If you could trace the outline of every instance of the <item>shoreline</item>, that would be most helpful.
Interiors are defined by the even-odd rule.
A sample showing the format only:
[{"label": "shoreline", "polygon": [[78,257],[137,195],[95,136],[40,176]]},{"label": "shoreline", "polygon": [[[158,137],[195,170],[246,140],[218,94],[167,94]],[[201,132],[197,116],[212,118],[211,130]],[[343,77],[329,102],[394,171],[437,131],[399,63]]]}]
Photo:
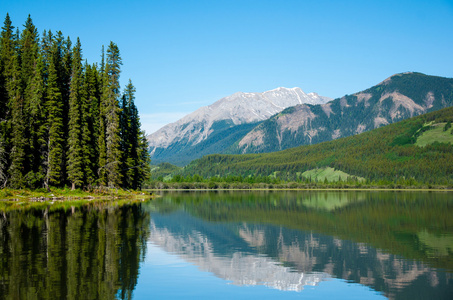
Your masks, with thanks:
[{"label": "shoreline", "polygon": [[70,202],[84,201],[103,200],[115,200],[125,198],[151,198],[156,196],[148,191],[131,191],[119,189],[109,189],[103,188],[90,191],[84,191],[79,189],[73,190],[65,188],[55,188],[50,190],[49,192],[42,189],[31,190],[29,189],[10,189],[6,188],[4,189],[0,189],[0,202],[16,202],[20,201],[35,202],[47,202],[51,201]]},{"label": "shoreline", "polygon": [[106,192],[90,192],[78,190],[73,191],[62,189],[56,189],[48,193],[38,190],[20,190],[4,189],[0,190],[0,203],[45,203],[51,204],[56,203],[66,203],[115,201],[119,201],[127,199],[132,200],[149,200],[157,197],[164,192],[283,192],[285,191],[298,192],[329,191],[336,192],[366,191],[375,192],[443,192],[447,193],[453,192],[453,188],[378,188],[380,187],[360,188],[353,187],[329,188],[320,187],[310,188],[260,188],[179,188],[149,189],[145,188],[140,191],[133,191],[117,190]]},{"label": "shoreline", "polygon": [[159,192],[170,191],[168,192],[181,191],[188,192],[192,191],[196,192],[223,191],[391,191],[424,192],[453,192],[453,188],[222,188],[208,189],[210,188],[200,189],[169,188],[167,189],[142,189],[145,191],[155,192]]}]

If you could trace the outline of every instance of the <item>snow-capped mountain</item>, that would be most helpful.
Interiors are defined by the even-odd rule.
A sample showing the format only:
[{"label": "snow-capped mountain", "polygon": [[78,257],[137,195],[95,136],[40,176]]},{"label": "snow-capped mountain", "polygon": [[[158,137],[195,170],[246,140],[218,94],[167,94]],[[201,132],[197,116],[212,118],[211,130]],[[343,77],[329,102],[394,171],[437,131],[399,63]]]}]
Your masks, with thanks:
[{"label": "snow-capped mountain", "polygon": [[[214,153],[221,147],[218,143],[219,139],[223,141],[230,136],[238,137],[242,131],[241,125],[252,124],[265,120],[289,107],[301,104],[323,104],[333,99],[313,93],[305,93],[299,88],[289,88],[279,87],[279,88],[261,93],[249,93],[239,92],[221,99],[211,105],[203,107],[175,122],[167,125],[147,137],[149,142],[153,163],[164,161],[182,164],[186,163],[193,159],[207,154]],[[214,135],[218,137],[215,142],[205,143],[208,139]],[[198,145],[198,149],[192,149],[190,155],[184,152],[188,149]],[[217,136],[222,131],[222,136]],[[205,145],[201,145],[204,141]]]}]

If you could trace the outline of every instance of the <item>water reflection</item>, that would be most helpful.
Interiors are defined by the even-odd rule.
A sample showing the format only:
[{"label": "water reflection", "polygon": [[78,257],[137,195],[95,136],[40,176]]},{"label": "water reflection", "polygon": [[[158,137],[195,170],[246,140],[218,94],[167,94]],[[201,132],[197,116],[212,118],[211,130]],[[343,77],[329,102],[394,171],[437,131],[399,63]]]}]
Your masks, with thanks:
[{"label": "water reflection", "polygon": [[[151,211],[151,242],[169,252],[177,254],[186,261],[196,264],[201,270],[210,272],[237,285],[264,285],[275,289],[302,291],[306,285],[315,285],[328,278],[333,277],[368,286],[392,299],[422,299],[426,298],[449,299],[453,291],[453,277],[451,271],[452,203],[448,194],[384,193],[359,192],[351,193],[318,192],[314,193],[228,194],[169,194],[152,204]],[[448,271],[439,271],[436,266],[443,266]]]},{"label": "water reflection", "polygon": [[[215,252],[217,247],[209,236],[192,228],[190,233],[183,235],[177,233],[173,233],[166,227],[162,224],[158,225],[153,220],[151,223],[151,232],[150,239],[152,243],[161,247],[167,252],[178,253],[185,261],[193,263],[200,267],[201,270],[213,273],[217,277],[225,279],[236,285],[263,285],[281,290],[301,291],[305,285],[314,286],[325,278],[330,276],[324,273],[311,273],[307,274],[296,272],[271,258],[254,253],[241,251],[241,249],[237,249],[230,254],[219,255]],[[187,216],[178,214],[174,215],[179,221]],[[164,221],[173,222],[170,220],[159,220]],[[238,245],[242,242],[238,240]]]},{"label": "water reflection", "polygon": [[[13,209],[0,211],[0,299],[130,299],[167,298],[170,293],[182,298],[187,296],[213,298],[233,298],[244,297],[244,290],[251,297],[258,297],[252,292],[262,288],[259,297],[279,298],[316,297],[315,292],[326,291],[326,286],[346,285],[364,287],[364,297],[384,295],[391,299],[453,299],[453,199],[449,193],[340,192],[230,192],[224,193],[167,193],[158,199],[142,204],[92,204],[71,209]],[[154,264],[150,262],[168,254],[184,261],[193,269],[168,264],[164,260]],[[219,291],[208,288],[215,278],[215,288],[234,287],[234,291],[220,295]],[[183,283],[186,278],[196,278],[199,285],[196,290],[188,283]],[[323,297],[338,296],[334,289]],[[147,243],[155,252],[147,250]],[[166,277],[166,283],[158,280]]]},{"label": "water reflection", "polygon": [[146,241],[149,233],[149,214],[145,213],[139,205],[134,205],[118,207],[114,205],[89,205],[78,209],[60,210],[55,211],[41,210],[14,211],[1,213],[0,218],[0,299],[113,299],[117,297],[123,299],[131,299],[139,273],[139,264],[145,252]]}]

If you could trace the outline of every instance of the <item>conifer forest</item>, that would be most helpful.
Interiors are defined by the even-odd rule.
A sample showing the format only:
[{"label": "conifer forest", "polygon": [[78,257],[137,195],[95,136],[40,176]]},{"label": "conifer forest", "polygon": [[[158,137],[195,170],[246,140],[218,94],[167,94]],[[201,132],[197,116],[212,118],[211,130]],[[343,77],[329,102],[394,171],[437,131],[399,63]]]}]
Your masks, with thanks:
[{"label": "conifer forest", "polygon": [[122,91],[119,82],[122,62],[118,46],[112,41],[106,48],[102,47],[100,63],[88,63],[83,57],[82,45],[78,38],[73,42],[60,31],[45,30],[41,35],[29,16],[24,25],[15,27],[7,14],[1,29],[0,52],[0,187],[21,188],[30,188],[69,187],[88,189],[99,186],[133,189],[138,189],[149,174],[149,156],[144,132],[140,128],[138,111],[134,103],[136,89],[130,81]]}]

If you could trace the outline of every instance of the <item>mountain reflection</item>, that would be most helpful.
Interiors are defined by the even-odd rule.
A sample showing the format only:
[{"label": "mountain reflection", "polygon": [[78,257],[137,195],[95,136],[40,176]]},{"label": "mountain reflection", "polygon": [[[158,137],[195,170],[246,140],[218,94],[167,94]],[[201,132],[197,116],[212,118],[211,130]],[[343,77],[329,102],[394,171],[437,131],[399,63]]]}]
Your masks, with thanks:
[{"label": "mountain reflection", "polygon": [[13,211],[0,214],[0,299],[131,299],[137,281],[140,262],[143,258],[148,234],[149,215],[143,211],[139,205],[127,205],[119,207],[114,205],[98,205],[85,206],[77,209],[51,211],[45,210]]},{"label": "mountain reflection", "polygon": [[196,231],[183,236],[173,234],[166,228],[160,228],[151,220],[151,230],[150,241],[156,245],[160,246],[167,252],[177,253],[186,261],[196,264],[201,270],[213,273],[216,276],[227,280],[236,285],[263,285],[281,290],[286,290],[301,291],[305,285],[315,285],[329,276],[327,274],[319,273],[306,274],[292,271],[294,270],[281,264],[268,257],[246,252],[237,251],[233,252],[229,255],[222,256],[215,253],[215,246],[208,236]]},{"label": "mountain reflection", "polygon": [[[165,213],[151,212],[150,241],[168,252],[176,253],[183,259],[236,285],[262,285],[281,290],[302,291],[306,285],[312,286],[331,277],[338,278],[368,286],[391,299],[424,299],[429,298],[448,299],[453,291],[453,277],[451,272],[440,271],[432,266],[434,260],[449,262],[451,249],[441,243],[449,243],[451,235],[432,237],[420,228],[426,228],[423,221],[435,213],[449,230],[451,222],[443,219],[443,209],[448,210],[450,201],[440,197],[428,208],[424,199],[411,196],[396,195],[406,208],[406,215],[400,215],[401,219],[416,217],[412,214],[425,213],[415,221],[420,227],[411,228],[414,234],[403,226],[391,227],[385,219],[378,222],[369,220],[375,218],[371,213],[384,213],[390,209],[400,213],[393,193],[385,194],[356,193],[348,199],[340,200],[334,197],[335,193],[311,195],[280,194],[255,196],[248,194],[200,194],[196,196],[183,194],[170,194],[163,197],[162,201],[155,203],[151,210]],[[355,229],[339,224],[336,233],[330,226],[332,220],[342,221],[346,214],[351,223],[361,227]],[[432,248],[426,248],[426,239],[444,250],[435,252],[445,255],[432,258]],[[369,236],[366,244],[362,241],[361,233],[374,232],[371,240]],[[388,245],[390,240],[394,245],[389,249],[382,250],[371,244]],[[353,220],[355,214],[361,218],[370,228]],[[405,197],[409,197],[412,208],[408,207]],[[333,198],[333,202],[328,203],[327,195]],[[409,257],[400,254],[410,253]],[[430,230],[435,229],[432,222]],[[343,193],[339,197],[348,197]]]}]

